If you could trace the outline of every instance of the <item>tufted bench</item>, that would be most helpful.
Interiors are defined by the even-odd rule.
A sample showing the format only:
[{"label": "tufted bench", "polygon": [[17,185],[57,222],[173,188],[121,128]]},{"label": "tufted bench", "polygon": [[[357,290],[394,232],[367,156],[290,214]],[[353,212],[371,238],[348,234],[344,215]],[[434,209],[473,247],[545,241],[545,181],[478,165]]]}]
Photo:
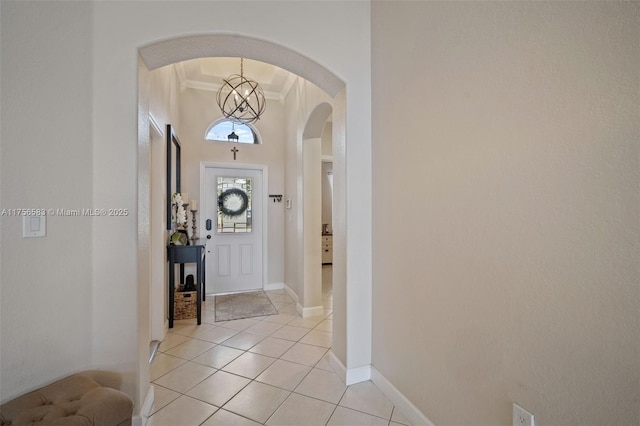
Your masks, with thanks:
[{"label": "tufted bench", "polygon": [[62,425],[130,426],[132,422],[133,402],[129,396],[122,392],[111,387],[103,386],[95,380],[96,376],[90,372],[86,372],[73,375],[14,399],[0,406],[0,426],[38,425]]}]

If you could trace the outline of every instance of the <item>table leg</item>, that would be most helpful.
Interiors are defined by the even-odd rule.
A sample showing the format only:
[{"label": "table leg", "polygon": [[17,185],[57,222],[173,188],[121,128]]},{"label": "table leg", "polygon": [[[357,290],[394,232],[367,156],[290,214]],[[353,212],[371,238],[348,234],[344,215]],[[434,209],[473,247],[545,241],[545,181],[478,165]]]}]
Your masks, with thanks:
[{"label": "table leg", "polygon": [[202,260],[202,301],[205,301],[206,297],[206,255],[203,255]]},{"label": "table leg", "polygon": [[197,320],[197,324],[201,326],[201,295],[203,283],[202,278],[202,259],[199,259],[197,263],[197,269],[196,273],[197,277],[196,279],[197,283],[196,286],[196,290]]},{"label": "table leg", "polygon": [[175,275],[174,262],[170,260],[169,265],[169,304],[168,311],[169,309],[168,327],[173,329],[174,313],[174,302],[175,280]]}]

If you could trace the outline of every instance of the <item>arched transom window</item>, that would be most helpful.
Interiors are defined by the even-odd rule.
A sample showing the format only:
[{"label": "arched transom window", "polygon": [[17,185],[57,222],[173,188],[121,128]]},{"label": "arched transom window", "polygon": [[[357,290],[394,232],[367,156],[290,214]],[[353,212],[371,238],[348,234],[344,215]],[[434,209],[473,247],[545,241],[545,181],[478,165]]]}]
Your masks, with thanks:
[{"label": "arched transom window", "polygon": [[205,136],[205,140],[209,141],[224,142],[233,142],[249,144],[257,144],[261,143],[259,135],[256,129],[252,125],[248,124],[237,123],[227,119],[222,119],[213,123],[207,130]]}]

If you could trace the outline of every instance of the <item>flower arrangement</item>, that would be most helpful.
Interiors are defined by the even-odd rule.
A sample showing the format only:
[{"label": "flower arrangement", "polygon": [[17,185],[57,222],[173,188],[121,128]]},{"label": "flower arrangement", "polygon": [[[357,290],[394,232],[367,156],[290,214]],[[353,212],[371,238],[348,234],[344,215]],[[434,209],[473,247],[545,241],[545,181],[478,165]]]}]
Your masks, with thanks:
[{"label": "flower arrangement", "polygon": [[180,193],[174,193],[172,196],[172,203],[176,208],[176,216],[175,220],[178,227],[181,227],[185,225],[187,220],[186,212],[184,208],[184,202]]}]

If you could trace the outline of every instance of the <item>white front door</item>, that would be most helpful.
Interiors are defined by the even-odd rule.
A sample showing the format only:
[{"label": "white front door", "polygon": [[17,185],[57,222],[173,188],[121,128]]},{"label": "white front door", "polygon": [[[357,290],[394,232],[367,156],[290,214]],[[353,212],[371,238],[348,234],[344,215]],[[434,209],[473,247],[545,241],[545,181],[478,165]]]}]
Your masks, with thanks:
[{"label": "white front door", "polygon": [[206,238],[206,292],[215,294],[263,289],[262,247],[263,243],[263,206],[262,169],[206,167],[205,171],[203,204],[204,234]]}]

